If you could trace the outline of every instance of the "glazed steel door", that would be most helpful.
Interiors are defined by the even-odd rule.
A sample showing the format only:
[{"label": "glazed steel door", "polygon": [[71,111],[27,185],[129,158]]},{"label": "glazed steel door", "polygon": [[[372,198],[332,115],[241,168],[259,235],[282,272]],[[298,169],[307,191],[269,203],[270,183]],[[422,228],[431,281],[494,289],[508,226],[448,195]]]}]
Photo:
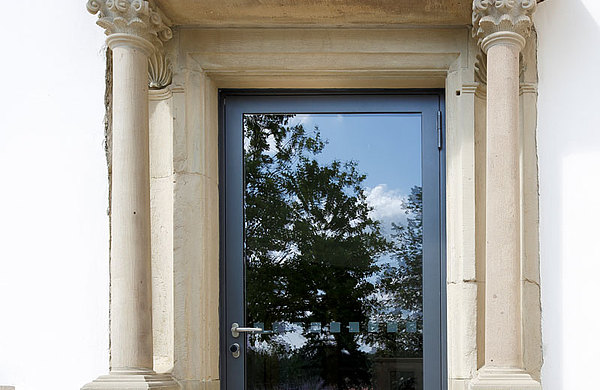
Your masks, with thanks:
[{"label": "glazed steel door", "polygon": [[392,390],[444,389],[445,367],[444,260],[443,201],[442,94],[436,90],[406,93],[374,92],[250,92],[222,91],[221,96],[221,302],[221,365],[222,389],[233,390],[373,389]]}]

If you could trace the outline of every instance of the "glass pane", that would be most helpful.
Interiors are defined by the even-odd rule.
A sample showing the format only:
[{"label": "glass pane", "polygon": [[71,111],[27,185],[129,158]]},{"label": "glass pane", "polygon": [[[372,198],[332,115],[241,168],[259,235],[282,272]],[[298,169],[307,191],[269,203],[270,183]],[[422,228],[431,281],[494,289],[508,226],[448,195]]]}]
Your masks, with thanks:
[{"label": "glass pane", "polygon": [[263,328],[263,333],[247,336],[247,389],[252,390],[376,389],[413,390],[422,389],[423,358],[421,148],[421,116],[410,114],[307,114],[284,115],[253,114],[244,116],[246,325]]}]

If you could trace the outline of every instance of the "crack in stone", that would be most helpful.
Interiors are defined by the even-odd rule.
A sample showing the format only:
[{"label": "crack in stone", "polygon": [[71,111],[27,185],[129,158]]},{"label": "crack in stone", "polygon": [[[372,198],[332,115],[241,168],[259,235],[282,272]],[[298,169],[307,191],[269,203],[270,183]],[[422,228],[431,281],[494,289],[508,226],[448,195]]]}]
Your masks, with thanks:
[{"label": "crack in stone", "polygon": [[540,288],[540,284],[539,283],[528,278],[526,278],[522,279],[526,282],[536,285],[539,289]]}]

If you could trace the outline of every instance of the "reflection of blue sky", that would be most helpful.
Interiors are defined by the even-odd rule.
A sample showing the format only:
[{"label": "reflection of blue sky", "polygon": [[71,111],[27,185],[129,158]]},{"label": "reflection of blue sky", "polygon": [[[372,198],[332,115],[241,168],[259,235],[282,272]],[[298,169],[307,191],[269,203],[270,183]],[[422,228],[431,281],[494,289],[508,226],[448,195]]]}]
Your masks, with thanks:
[{"label": "reflection of blue sky", "polygon": [[329,142],[320,157],[323,162],[331,161],[335,159],[343,161],[353,160],[358,162],[361,171],[367,174],[365,185],[370,188],[386,183],[390,189],[398,189],[406,194],[413,185],[421,184],[421,115],[408,114],[298,114],[295,119],[302,122],[308,130],[318,126],[323,139]]},{"label": "reflection of blue sky", "polygon": [[412,186],[421,185],[421,116],[416,114],[298,114],[292,123],[302,123],[308,131],[318,126],[322,139],[328,142],[318,160],[326,164],[334,160],[347,161],[356,161],[360,172],[367,175],[364,183],[367,193],[369,205],[373,207],[372,217],[383,222],[384,232],[389,233],[390,222],[406,222],[402,201],[409,193]]}]

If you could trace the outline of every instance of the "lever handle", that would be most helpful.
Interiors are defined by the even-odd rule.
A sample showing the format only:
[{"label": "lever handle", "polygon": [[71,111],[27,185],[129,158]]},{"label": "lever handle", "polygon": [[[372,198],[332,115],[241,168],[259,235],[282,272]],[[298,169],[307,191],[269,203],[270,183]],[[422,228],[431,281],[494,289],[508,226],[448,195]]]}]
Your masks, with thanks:
[{"label": "lever handle", "polygon": [[254,333],[261,332],[264,330],[260,328],[244,327],[240,327],[238,323],[233,323],[231,327],[231,332],[233,337],[235,338],[239,337],[240,332],[241,333]]}]

